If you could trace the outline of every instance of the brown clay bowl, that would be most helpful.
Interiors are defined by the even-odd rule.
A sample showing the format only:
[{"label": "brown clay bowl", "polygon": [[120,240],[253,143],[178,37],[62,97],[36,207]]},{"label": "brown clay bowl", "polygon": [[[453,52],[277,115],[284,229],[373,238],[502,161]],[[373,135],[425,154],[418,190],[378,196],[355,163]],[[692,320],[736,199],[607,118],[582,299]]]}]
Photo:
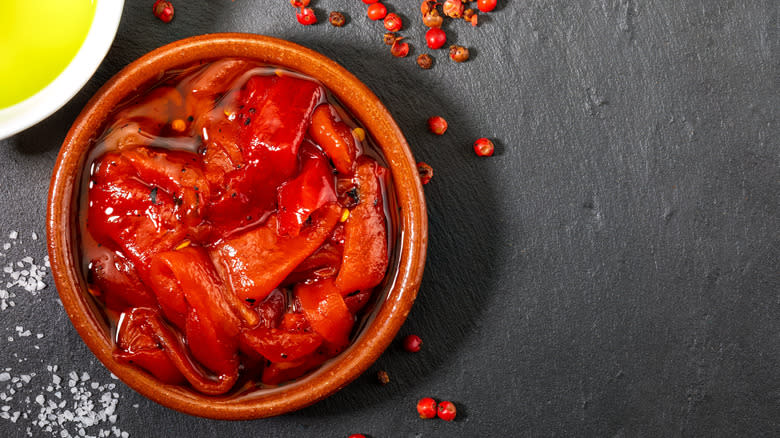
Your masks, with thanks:
[{"label": "brown clay bowl", "polygon": [[[369,88],[337,63],[316,52],[286,41],[258,35],[227,33],[193,37],[173,43],[153,51],[127,66],[103,86],[82,111],[71,128],[63,144],[53,171],[49,194],[47,220],[48,248],[54,280],[65,308],[74,326],[90,349],[107,368],[133,389],[160,404],[188,414],[217,419],[252,419],[278,415],[308,406],[338,391],[365,371],[389,345],[408,315],[419,288],[425,260],[427,241],[427,218],[424,197],[413,157],[402,133],[387,110]],[[87,289],[80,262],[77,231],[77,213],[80,178],[88,150],[114,107],[126,97],[158,78],[162,72],[198,61],[224,57],[244,57],[295,70],[320,80],[365,127],[385,156],[392,175],[398,208],[399,239],[395,247],[397,262],[383,300],[378,303],[373,315],[348,349],[307,377],[273,389],[257,389],[248,393],[216,397],[203,395],[183,386],[164,385],[139,368],[117,362],[112,358],[113,342],[110,328]]]}]

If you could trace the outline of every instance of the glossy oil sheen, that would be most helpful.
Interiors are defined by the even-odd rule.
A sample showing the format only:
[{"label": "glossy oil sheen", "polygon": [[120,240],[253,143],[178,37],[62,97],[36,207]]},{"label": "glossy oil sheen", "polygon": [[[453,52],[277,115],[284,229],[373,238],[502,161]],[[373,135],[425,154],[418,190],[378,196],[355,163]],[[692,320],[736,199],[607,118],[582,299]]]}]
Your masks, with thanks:
[{"label": "glossy oil sheen", "polygon": [[85,39],[93,20],[97,0],[0,0],[0,85],[0,109],[21,102],[44,88],[61,73],[75,56]]}]

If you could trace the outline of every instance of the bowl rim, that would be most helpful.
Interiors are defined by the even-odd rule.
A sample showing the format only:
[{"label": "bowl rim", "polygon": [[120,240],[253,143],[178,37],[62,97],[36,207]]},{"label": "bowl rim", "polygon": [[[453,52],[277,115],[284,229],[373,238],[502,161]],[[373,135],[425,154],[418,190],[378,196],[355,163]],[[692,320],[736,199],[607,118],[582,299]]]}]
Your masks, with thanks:
[{"label": "bowl rim", "polygon": [[9,107],[0,109],[0,140],[16,134],[45,119],[61,108],[75,96],[92,77],[110,49],[119,27],[125,0],[98,0],[90,27],[81,46],[64,70],[46,86],[30,97]]},{"label": "bowl rim", "polygon": [[[93,353],[115,375],[133,389],[155,402],[187,414],[216,419],[253,419],[278,415],[308,406],[338,391],[368,369],[391,343],[410,311],[420,285],[426,258],[428,224],[424,194],[410,149],[399,127],[376,95],[365,85],[338,63],[315,51],[290,42],[262,35],[237,33],[220,33],[191,37],[168,44],[145,55],[130,64],[108,81],[90,100],[74,122],[64,141],[53,170],[47,208],[47,242],[52,274],[63,305],[74,327]],[[77,243],[75,226],[81,173],[91,141],[115,106],[130,93],[172,68],[224,57],[244,57],[298,71],[320,80],[363,125],[383,152],[393,179],[399,214],[399,260],[395,279],[374,318],[347,350],[306,378],[257,395],[222,400],[194,393],[180,386],[165,385],[137,367],[116,362],[112,357],[113,343],[91,299],[87,297],[80,265],[74,256]]]}]

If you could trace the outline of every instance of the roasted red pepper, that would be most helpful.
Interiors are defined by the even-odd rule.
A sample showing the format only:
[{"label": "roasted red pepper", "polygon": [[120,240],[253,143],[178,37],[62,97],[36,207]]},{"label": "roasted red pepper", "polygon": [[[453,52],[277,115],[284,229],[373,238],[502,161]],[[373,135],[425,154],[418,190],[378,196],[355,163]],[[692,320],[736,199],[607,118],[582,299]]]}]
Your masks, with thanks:
[{"label": "roasted red pepper", "polygon": [[335,179],[327,159],[313,144],[305,142],[299,153],[302,164],[302,168],[298,176],[282,184],[278,190],[278,210],[277,221],[279,235],[297,235],[301,227],[313,212],[326,204],[336,202]]},{"label": "roasted red pepper", "polygon": [[254,329],[245,331],[242,334],[241,342],[248,346],[271,362],[286,362],[298,360],[314,352],[322,344],[322,338],[315,333],[301,333],[269,328],[259,327]]},{"label": "roasted red pepper", "polygon": [[139,276],[145,280],[151,254],[170,249],[186,238],[188,231],[181,221],[181,209],[171,194],[157,187],[151,186],[139,181],[137,173],[130,161],[116,154],[106,154],[96,165],[92,180],[92,186],[89,190],[90,206],[86,225],[94,239],[113,249],[121,249],[124,255],[131,260],[138,270]]},{"label": "roasted red pepper", "polygon": [[[238,370],[237,339],[240,329],[240,320],[235,315],[220,279],[203,249],[190,246],[181,250],[161,253],[152,257],[151,270],[152,288],[157,295],[167,317],[185,331],[187,339],[193,341],[188,343],[189,349],[198,361],[212,371],[219,374],[230,374]],[[182,299],[186,304],[186,309],[182,315]],[[174,307],[167,304],[175,299]]]},{"label": "roasted red pepper", "polygon": [[332,277],[337,274],[340,266],[343,252],[343,243],[336,243],[330,239],[324,243],[310,256],[298,265],[295,269],[281,284],[288,285],[313,279]]},{"label": "roasted red pepper", "polygon": [[[118,346],[121,350],[113,354],[118,360],[130,363],[136,360],[134,345],[146,351],[142,356],[141,366],[154,375],[160,374],[173,381],[176,375],[161,355],[153,352],[154,345],[167,356],[168,360],[195,389],[205,394],[214,395],[225,393],[234,385],[238,377],[237,370],[228,374],[221,374],[215,379],[207,375],[198,365],[194,364],[178,337],[162,320],[158,312],[145,308],[135,308],[132,312],[124,314],[123,319],[131,315],[131,323],[141,325],[141,330],[137,331],[122,324],[118,327],[120,340],[124,336],[129,336],[124,342],[118,342]],[[136,337],[137,332],[143,336]]]},{"label": "roasted red pepper", "polygon": [[354,323],[354,319],[332,279],[323,279],[312,283],[299,283],[294,290],[296,296],[299,300],[304,314],[314,330],[328,342],[338,346],[346,346],[349,342],[349,336]]},{"label": "roasted red pepper", "polygon": [[365,289],[356,292],[352,294],[345,297],[344,298],[345,303],[351,313],[355,314],[359,312],[368,302],[374,290],[370,289]]},{"label": "roasted red pepper", "polygon": [[312,214],[312,224],[304,227],[298,236],[281,236],[277,234],[276,216],[272,215],[264,225],[232,238],[226,240],[215,247],[211,256],[221,274],[227,281],[234,294],[241,299],[251,303],[262,300],[288,276],[297,266],[317,249],[328,237],[340,218],[341,208],[335,203],[331,203]]},{"label": "roasted red pepper", "polygon": [[[267,328],[274,328],[278,327],[283,319],[287,305],[286,294],[278,289],[273,290],[255,309],[259,318],[258,322],[259,326]],[[255,325],[249,324],[250,327]]]},{"label": "roasted red pepper", "polygon": [[357,147],[355,139],[350,128],[340,118],[334,107],[327,102],[318,106],[313,112],[311,126],[309,129],[309,135],[326,153],[330,157],[338,171],[343,174],[351,174],[353,169],[357,152]]},{"label": "roasted red pepper", "polygon": [[116,359],[139,366],[167,384],[189,383],[193,389],[209,395],[225,394],[236,384],[240,375],[273,386],[302,376],[348,347],[358,312],[365,307],[387,270],[387,229],[383,200],[384,169],[373,159],[363,156],[358,137],[330,103],[323,103],[324,89],[316,82],[279,70],[267,75],[258,74],[264,67],[247,60],[228,59],[184,69],[178,82],[166,76],[164,84],[119,109],[99,142],[106,152],[90,164],[86,219],[82,230],[90,293],[105,304],[109,319],[118,317]]},{"label": "roasted red pepper", "polygon": [[158,317],[157,312],[150,308],[137,307],[128,312],[123,314],[117,329],[117,345],[120,350],[114,353],[115,358],[126,363],[133,363],[147,370],[162,382],[169,384],[177,384],[184,382],[184,377],[179,371],[169,357],[169,354],[159,342],[153,326],[149,323],[148,319]]},{"label": "roasted red pepper", "polygon": [[345,225],[345,235],[342,265],[335,283],[344,296],[358,290],[373,288],[381,282],[385,275],[388,265],[387,232],[383,203],[381,180],[385,178],[386,170],[373,160],[360,158],[354,181],[357,187],[359,202],[351,211]]},{"label": "roasted red pepper", "polygon": [[158,304],[154,295],[140,279],[133,264],[119,253],[105,249],[89,262],[89,276],[90,282],[97,286],[98,293],[102,295],[102,291],[111,291],[105,295],[104,302],[108,308],[120,312],[133,307],[142,307],[157,308]]},{"label": "roasted red pepper", "polygon": [[309,371],[319,366],[331,357],[318,351],[308,356],[295,362],[274,362],[269,364],[263,371],[261,380],[264,384],[271,385],[277,385],[301,377]]},{"label": "roasted red pepper", "polygon": [[309,124],[310,115],[323,93],[321,86],[311,81],[288,76],[255,76],[250,79],[239,94],[240,105],[229,117],[234,117],[239,126],[238,137],[244,163],[241,167],[224,174],[224,188],[221,194],[211,201],[209,220],[228,228],[255,221],[264,213],[272,210],[275,204],[277,187],[295,174],[298,166],[297,152]]}]

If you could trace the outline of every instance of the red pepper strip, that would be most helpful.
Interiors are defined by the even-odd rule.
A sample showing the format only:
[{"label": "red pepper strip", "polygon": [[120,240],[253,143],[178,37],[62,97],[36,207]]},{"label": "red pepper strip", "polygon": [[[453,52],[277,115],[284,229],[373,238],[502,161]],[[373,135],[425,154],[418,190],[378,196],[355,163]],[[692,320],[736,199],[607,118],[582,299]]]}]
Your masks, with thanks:
[{"label": "red pepper strip", "polygon": [[255,309],[259,317],[259,323],[261,327],[270,328],[277,328],[281,322],[287,305],[286,294],[278,289],[274,289]]},{"label": "red pepper strip", "polygon": [[260,327],[242,332],[241,342],[247,345],[255,351],[267,359],[272,362],[290,362],[299,360],[312,353],[319,347],[322,342],[322,338],[316,333],[303,333],[289,332],[284,330]]},{"label": "red pepper strip", "polygon": [[248,80],[237,99],[240,105],[233,122],[239,125],[239,144],[242,149],[244,165],[225,174],[222,193],[212,200],[210,220],[217,225],[229,229],[245,225],[257,220],[261,215],[275,208],[277,187],[296,173],[298,166],[297,153],[309,124],[311,112],[322,97],[323,88],[314,82],[289,76],[275,76],[255,76]]},{"label": "red pepper strip", "polygon": [[139,178],[151,187],[159,187],[158,191],[163,190],[172,195],[180,207],[183,223],[190,228],[200,224],[209,198],[209,186],[201,168],[198,156],[192,153],[179,151],[162,151],[139,147],[122,153],[122,157],[130,162]]},{"label": "red pepper strip", "polygon": [[[134,317],[141,318],[148,327],[148,332],[154,339],[159,346],[166,354],[171,362],[191,385],[198,391],[208,395],[216,395],[223,394],[232,388],[238,378],[238,367],[228,373],[221,373],[216,380],[206,375],[205,371],[191,360],[185,348],[181,343],[178,337],[162,320],[158,313],[149,309],[137,308],[133,310]],[[121,352],[115,354],[120,358],[124,357]],[[152,368],[147,370],[154,374]]]},{"label": "red pepper strip", "polygon": [[[239,112],[237,120],[245,126],[242,136],[242,144],[250,145],[246,151],[246,157],[250,165],[253,161],[270,159],[273,164],[272,171],[287,175],[294,173],[297,167],[297,152],[307,130],[312,112],[317,104],[321,101],[324,91],[320,85],[312,81],[286,75],[282,76],[253,76],[244,87],[245,92],[241,97],[243,105]],[[270,89],[264,90],[268,85],[268,77],[271,82]]]},{"label": "red pepper strip", "polygon": [[267,385],[277,385],[297,378],[302,376],[309,371],[319,366],[330,358],[320,352],[316,352],[299,361],[289,362],[271,362],[263,371],[261,382]]},{"label": "red pepper strip", "polygon": [[334,280],[329,278],[310,283],[300,283],[293,289],[300,302],[303,312],[313,329],[327,341],[334,344],[343,346],[349,344],[349,336],[355,319],[347,307],[339,291],[334,284]]},{"label": "red pepper strip", "polygon": [[107,154],[95,163],[96,169],[91,182],[87,222],[86,228],[95,240],[113,249],[121,249],[123,254],[134,264],[141,279],[147,282],[150,256],[157,252],[168,250],[181,242],[187,234],[188,230],[181,222],[178,207],[170,194],[163,190],[156,190],[139,181],[132,166],[129,161],[116,154]]},{"label": "red pepper strip", "polygon": [[152,328],[147,319],[156,317],[157,311],[147,308],[134,308],[128,312],[122,314],[117,327],[117,350],[113,353],[114,357],[121,362],[134,364],[146,370],[163,383],[172,384],[179,384],[185,381],[184,377],[179,371],[171,360],[168,354],[159,343]]},{"label": "red pepper strip", "polygon": [[299,265],[295,269],[291,274],[286,277],[282,284],[289,285],[300,282],[321,278],[332,277],[337,274],[340,266],[343,252],[343,244],[334,243],[332,240],[328,240],[310,256]]},{"label": "red pepper strip", "polygon": [[[226,186],[225,179],[226,174],[240,168],[245,165],[243,156],[237,140],[239,128],[236,124],[224,119],[207,121],[204,127],[208,133],[208,139],[204,138],[205,152],[202,158],[205,175],[215,192]],[[232,197],[232,192],[227,195]]]},{"label": "red pepper strip", "polygon": [[[227,125],[236,125],[226,119],[223,108],[218,104],[215,109],[215,102],[232,102],[239,91],[232,89],[238,87],[237,80],[254,67],[250,62],[240,59],[224,59],[212,62],[190,77],[178,86],[185,98],[185,106],[188,117],[193,117],[190,131],[191,135],[197,134],[202,136],[207,156],[216,145],[210,143],[212,138],[224,131]],[[236,142],[237,134],[232,139],[232,144]],[[203,135],[204,129],[207,134]],[[208,161],[204,157],[204,162]]]},{"label": "red pepper strip", "polygon": [[326,240],[337,223],[341,214],[341,209],[335,202],[323,207],[312,214],[312,225],[305,225],[298,236],[277,236],[276,216],[272,214],[264,225],[226,240],[219,244],[211,251],[210,255],[222,277],[226,279],[233,293],[242,300],[250,302],[261,301],[287,277],[291,271],[310,255]]},{"label": "red pepper strip", "polygon": [[312,115],[312,121],[309,130],[309,134],[314,141],[323,149],[333,162],[339,173],[346,174],[351,174],[354,167],[357,150],[355,139],[350,128],[340,118],[336,110],[331,104],[323,103],[316,108]]},{"label": "red pepper strip", "polygon": [[311,331],[311,325],[306,319],[305,315],[301,313],[284,313],[280,326],[283,330],[294,332],[304,332]]},{"label": "red pepper strip", "polygon": [[345,224],[345,233],[344,250],[341,268],[336,281],[336,285],[344,296],[355,291],[373,288],[382,281],[386,273],[388,264],[387,243],[387,233],[380,181],[385,175],[386,169],[379,166],[377,162],[369,158],[360,157],[355,177],[359,192],[359,204],[351,210],[349,217]]},{"label": "red pepper strip", "polygon": [[158,304],[154,295],[140,279],[132,263],[120,254],[103,248],[105,250],[94,253],[89,265],[89,281],[101,291],[106,307],[120,312],[131,307],[144,307],[157,308]]},{"label": "red pepper strip", "polygon": [[229,374],[238,369],[237,347],[237,339],[240,329],[240,322],[230,305],[223,295],[223,286],[206,253],[202,248],[190,246],[181,250],[159,253],[152,258],[151,270],[152,288],[159,296],[167,294],[183,296],[188,306],[185,324],[183,328],[193,357],[207,368],[219,374]]},{"label": "red pepper strip", "polygon": [[355,314],[361,310],[368,302],[372,294],[372,289],[368,289],[366,290],[361,290],[354,294],[344,297],[345,303],[352,314]]},{"label": "red pepper strip", "polygon": [[212,98],[223,93],[229,89],[236,78],[254,66],[248,61],[240,59],[223,59],[214,61],[196,75],[180,86],[184,92],[185,96],[190,94],[200,99],[207,98]]},{"label": "red pepper strip", "polygon": [[337,201],[335,190],[335,180],[327,159],[313,144],[307,141],[303,143],[299,155],[302,162],[302,168],[299,174],[293,179],[285,182],[278,188],[278,209],[277,218],[278,234],[283,235],[290,235],[294,236],[298,234],[302,225],[313,212],[328,203]]}]

